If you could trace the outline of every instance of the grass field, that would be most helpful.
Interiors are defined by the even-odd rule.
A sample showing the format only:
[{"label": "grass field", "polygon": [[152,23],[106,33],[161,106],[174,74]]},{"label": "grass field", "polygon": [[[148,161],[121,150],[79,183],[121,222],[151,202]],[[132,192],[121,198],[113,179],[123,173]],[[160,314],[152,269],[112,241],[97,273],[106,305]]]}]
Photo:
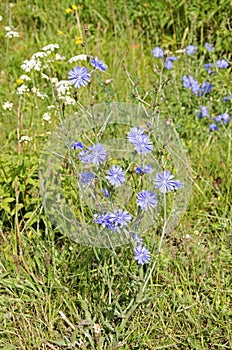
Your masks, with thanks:
[{"label": "grass field", "polygon": [[[108,349],[142,350],[169,349],[224,350],[232,348],[232,197],[231,66],[232,60],[231,5],[229,0],[139,1],[86,0],[75,3],[65,1],[21,0],[10,2],[3,0],[0,4],[0,128],[0,348],[5,350],[24,349]],[[185,186],[158,198],[164,205],[157,222],[146,230],[138,231],[151,255],[147,262],[139,265],[135,259],[135,241],[119,246],[105,248],[96,243],[87,245],[80,239],[73,239],[70,222],[59,228],[56,223],[59,204],[53,197],[50,214],[56,218],[53,222],[47,214],[41,194],[41,157],[58,125],[63,125],[71,116],[75,116],[79,140],[89,146],[104,140],[109,150],[115,137],[124,137],[129,130],[126,125],[115,125],[102,131],[91,118],[88,132],[82,132],[89,113],[103,103],[112,104],[118,108],[140,108],[149,112],[148,122],[130,126],[144,127],[154,146],[151,156],[160,163],[161,169],[171,171]],[[92,225],[92,208],[82,204],[81,189],[76,186],[76,166],[78,150],[67,148],[62,161],[62,189],[66,195],[66,206],[72,208],[79,221],[81,233],[84,218]],[[126,176],[133,189],[133,194],[125,207],[134,217],[145,212],[137,204],[136,193],[148,184],[146,174],[138,175],[134,169],[140,165],[129,160],[132,152],[126,151],[119,162],[116,154],[111,163],[128,170]],[[174,229],[166,231],[171,202],[181,206],[189,197],[188,207]],[[86,86],[76,87],[67,83],[69,72],[76,66],[88,67]],[[103,167],[95,167],[91,191],[99,195],[106,183],[103,174],[111,164],[108,159]],[[164,141],[161,144],[150,126],[154,120],[164,120]],[[174,145],[174,153],[169,153],[169,125],[174,135],[179,135],[180,143]],[[122,204],[124,198],[119,186],[107,186],[114,200],[119,192]],[[45,183],[57,186],[55,175],[49,171]],[[100,68],[90,63],[94,56],[101,60]],[[61,140],[55,145],[51,152],[59,152]],[[163,57],[158,57],[156,47],[162,48]],[[107,198],[100,197],[103,204],[107,208]]]}]

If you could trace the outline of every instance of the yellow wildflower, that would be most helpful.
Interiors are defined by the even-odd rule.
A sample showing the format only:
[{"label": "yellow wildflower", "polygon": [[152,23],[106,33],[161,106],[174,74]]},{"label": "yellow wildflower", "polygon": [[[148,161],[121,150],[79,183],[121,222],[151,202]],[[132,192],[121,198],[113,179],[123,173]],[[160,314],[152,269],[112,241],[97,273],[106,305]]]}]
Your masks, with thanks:
[{"label": "yellow wildflower", "polygon": [[66,8],[65,12],[68,13],[66,14],[72,13],[73,10],[70,8]]},{"label": "yellow wildflower", "polygon": [[16,81],[18,85],[22,85],[24,81],[23,79],[17,79]]},{"label": "yellow wildflower", "polygon": [[83,42],[83,41],[82,37],[78,36],[76,39],[75,43],[78,45],[82,44]]},{"label": "yellow wildflower", "polygon": [[63,35],[65,33],[63,31],[59,30],[58,31],[58,35]]},{"label": "yellow wildflower", "polygon": [[72,5],[72,9],[75,11],[79,8],[75,5]]}]

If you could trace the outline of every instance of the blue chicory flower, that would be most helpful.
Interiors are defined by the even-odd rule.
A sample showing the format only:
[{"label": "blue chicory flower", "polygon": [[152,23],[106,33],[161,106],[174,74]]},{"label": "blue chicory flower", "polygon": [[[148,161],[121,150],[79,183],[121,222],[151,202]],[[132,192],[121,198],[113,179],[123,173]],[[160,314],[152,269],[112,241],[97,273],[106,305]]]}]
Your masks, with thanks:
[{"label": "blue chicory flower", "polygon": [[103,72],[107,70],[106,69],[109,67],[107,65],[103,63],[103,61],[98,59],[98,57],[94,57],[96,58],[93,58],[90,62],[95,68]]},{"label": "blue chicory flower", "polygon": [[81,161],[85,163],[91,163],[97,165],[97,166],[101,164],[105,161],[107,153],[106,149],[101,144],[97,144],[87,148],[89,149],[82,152],[78,154]]},{"label": "blue chicory flower", "polygon": [[212,84],[206,81],[205,82],[204,81],[200,87],[198,94],[200,96],[202,96],[210,92],[213,86]]},{"label": "blue chicory flower", "polygon": [[135,169],[136,173],[142,175],[143,173],[142,169],[140,167],[136,167]]},{"label": "blue chicory flower", "polygon": [[210,52],[214,51],[215,50],[214,46],[210,43],[205,43],[205,45],[204,45],[207,51]]},{"label": "blue chicory flower", "polygon": [[214,117],[214,121],[217,122],[222,122],[220,123],[225,124],[229,122],[230,118],[230,117],[229,113],[224,113],[222,114],[221,114],[216,117]]},{"label": "blue chicory flower", "polygon": [[139,245],[134,249],[134,257],[137,262],[142,265],[146,263],[150,263],[151,257],[151,253],[147,250],[145,246]]},{"label": "blue chicory flower", "polygon": [[175,56],[170,56],[166,58],[165,63],[165,67],[170,70],[172,69],[174,65],[173,66],[173,62],[177,60],[178,58]]},{"label": "blue chicory flower", "polygon": [[72,146],[71,144],[71,148],[75,149],[73,150],[79,149],[83,149],[84,148],[84,144],[83,146],[82,142],[77,141],[73,141]]},{"label": "blue chicory flower", "polygon": [[200,110],[197,111],[197,115],[199,119],[203,117],[205,117],[209,116],[209,114],[208,110],[206,106],[200,106]]},{"label": "blue chicory flower", "polygon": [[144,130],[141,128],[140,128],[135,127],[131,128],[129,132],[127,134],[127,138],[129,142],[134,143],[136,139],[140,136],[144,134]]},{"label": "blue chicory flower", "polygon": [[195,80],[191,75],[189,78],[191,86],[191,88],[192,92],[196,95],[198,95],[200,89],[200,85],[197,80]]},{"label": "blue chicory flower", "polygon": [[147,165],[146,165],[138,167],[135,168],[136,173],[141,175],[147,173],[149,174],[150,172],[150,174],[153,173],[154,170],[150,164],[149,164]]},{"label": "blue chicory flower", "polygon": [[[95,222],[98,224],[102,225],[104,227],[108,227],[110,229],[112,228],[112,224],[109,221],[109,217],[110,213],[109,212],[105,214],[94,215],[95,217]],[[94,220],[93,221],[94,223]]]},{"label": "blue chicory flower", "polygon": [[208,73],[209,74],[213,74],[214,72],[215,71],[211,70],[211,67],[214,67],[214,63],[208,63],[204,64],[204,67]]},{"label": "blue chicory flower", "polygon": [[109,217],[108,218],[110,223],[111,223],[116,227],[118,226],[123,227],[127,225],[127,223],[131,221],[132,220],[132,216],[131,215],[128,211],[124,211],[121,209],[120,208],[117,212],[109,213]]},{"label": "blue chicory flower", "polygon": [[218,68],[223,69],[230,67],[229,66],[229,64],[227,60],[223,59],[219,60],[217,60],[216,63],[218,67]]},{"label": "blue chicory flower", "polygon": [[168,171],[164,170],[163,172],[160,172],[156,175],[155,180],[155,188],[157,188],[161,191],[160,192],[164,193],[176,190],[178,190],[178,188],[183,188],[184,186],[185,185],[178,180],[175,180],[173,175]]},{"label": "blue chicory flower", "polygon": [[183,85],[185,88],[189,88],[191,89],[193,93],[197,95],[199,91],[200,87],[200,86],[197,80],[194,79],[193,76],[189,76],[185,75],[182,78]]},{"label": "blue chicory flower", "polygon": [[79,88],[82,86],[86,86],[90,80],[90,75],[87,68],[78,66],[69,71],[68,79],[69,79],[71,84],[73,84],[75,88]]},{"label": "blue chicory flower", "polygon": [[93,173],[89,171],[90,172],[84,172],[80,173],[80,180],[81,184],[85,187],[89,184],[93,183],[93,181],[96,177]]},{"label": "blue chicory flower", "polygon": [[213,86],[212,84],[207,82],[208,81],[203,82],[201,86],[198,81],[193,78],[193,76],[189,76],[185,75],[182,78],[183,86],[186,88],[190,88],[194,94],[198,96],[202,96],[210,92]]},{"label": "blue chicory flower", "polygon": [[159,58],[164,58],[164,56],[163,49],[159,47],[155,47],[152,51],[153,56]]},{"label": "blue chicory flower", "polygon": [[232,95],[230,95],[225,97],[221,100],[224,102],[229,101],[231,98],[232,100]]},{"label": "blue chicory flower", "polygon": [[186,88],[191,88],[191,85],[189,77],[186,75],[185,74],[182,78],[183,86]]},{"label": "blue chicory flower", "polygon": [[169,70],[173,69],[174,65],[173,65],[172,61],[171,61],[167,59],[166,58],[165,64],[165,68]]},{"label": "blue chicory flower", "polygon": [[146,210],[151,209],[157,206],[158,200],[154,192],[151,192],[147,190],[143,190],[137,194],[137,204],[142,210]]},{"label": "blue chicory flower", "polygon": [[197,47],[193,45],[190,45],[186,47],[186,52],[188,55],[192,55],[196,53],[197,51]]},{"label": "blue chicory flower", "polygon": [[150,140],[148,135],[144,134],[145,135],[138,136],[133,143],[134,145],[135,150],[139,153],[144,154],[148,153],[152,151],[154,147],[151,141]]},{"label": "blue chicory flower", "polygon": [[103,188],[103,193],[106,199],[107,198],[109,197],[109,193],[107,189],[105,188]]},{"label": "blue chicory flower", "polygon": [[211,123],[209,126],[210,131],[217,131],[218,130],[218,126],[214,123]]},{"label": "blue chicory flower", "polygon": [[122,183],[126,181],[125,177],[125,173],[121,167],[119,166],[112,165],[111,169],[105,173],[109,174],[106,177],[112,186],[118,187],[122,185]]}]

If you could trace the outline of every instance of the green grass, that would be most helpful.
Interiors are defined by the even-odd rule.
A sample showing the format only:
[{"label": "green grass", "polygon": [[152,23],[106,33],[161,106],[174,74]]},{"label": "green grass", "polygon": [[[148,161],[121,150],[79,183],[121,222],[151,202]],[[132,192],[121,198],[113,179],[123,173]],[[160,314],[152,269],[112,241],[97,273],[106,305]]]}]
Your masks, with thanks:
[{"label": "green grass", "polygon": [[[8,1],[0,3],[0,14],[4,19],[0,22],[1,56],[0,81],[1,85],[0,98],[0,251],[0,348],[5,350],[16,349],[137,349],[141,350],[170,349],[223,350],[232,348],[232,305],[231,252],[232,204],[231,122],[216,133],[209,133],[207,119],[197,119],[195,112],[199,105],[207,105],[213,115],[228,111],[231,115],[231,100],[223,104],[222,97],[229,95],[231,70],[218,70],[216,75],[208,78],[202,64],[210,59],[201,48],[197,59],[183,57],[175,63],[175,69],[171,71],[161,71],[160,64],[151,54],[151,50],[158,45],[174,54],[176,49],[181,49],[192,43],[201,47],[207,41],[214,43],[216,48],[212,58],[225,57],[231,62],[230,48],[231,44],[229,19],[230,7],[229,1],[160,1],[156,2],[124,1],[78,1],[82,33],[85,33],[86,45],[76,45],[75,40],[80,34],[74,12],[68,15],[64,10],[74,4],[63,1],[56,2],[20,0],[11,8]],[[68,58],[86,52],[103,60],[109,67],[104,76],[98,73],[91,87],[91,93],[95,94],[94,103],[113,102],[144,103],[167,120],[171,118],[187,151],[192,168],[193,191],[189,207],[177,228],[166,238],[142,300],[136,306],[136,298],[149,265],[138,268],[130,246],[119,247],[113,251],[105,249],[85,247],[70,240],[53,227],[45,215],[39,192],[39,159],[49,136],[62,115],[61,104],[53,116],[51,124],[42,123],[42,116],[54,101],[49,84],[36,73],[30,87],[35,83],[49,97],[43,100],[30,93],[25,99],[16,95],[17,79],[24,73],[20,67],[23,61],[49,43],[57,43],[61,46],[59,52]],[[200,99],[182,88],[181,78],[183,74],[192,74],[202,80],[213,80],[214,86],[211,94]],[[64,61],[53,64],[51,74],[61,79],[67,79],[67,72],[73,66]],[[20,38],[6,40],[4,28],[7,24],[20,33]],[[92,103],[88,89],[81,89],[78,98],[86,107]],[[31,136],[34,141],[22,144],[18,142],[18,134]],[[14,103],[13,111],[4,111],[2,105],[6,100]],[[65,108],[65,116],[73,114],[73,106]],[[128,312],[134,305],[135,309],[127,321]],[[113,79],[109,86],[104,83],[105,79]],[[159,243],[157,239],[154,249],[154,255]],[[146,242],[149,248],[150,240],[148,236]]]}]

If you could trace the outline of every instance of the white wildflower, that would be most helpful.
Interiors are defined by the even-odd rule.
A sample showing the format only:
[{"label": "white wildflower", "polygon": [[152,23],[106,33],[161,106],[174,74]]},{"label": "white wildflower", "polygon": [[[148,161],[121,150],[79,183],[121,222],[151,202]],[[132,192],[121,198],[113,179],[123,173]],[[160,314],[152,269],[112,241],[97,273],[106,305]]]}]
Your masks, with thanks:
[{"label": "white wildflower", "polygon": [[106,84],[104,85],[109,85],[113,80],[114,79],[107,79],[104,83]]},{"label": "white wildflower", "polygon": [[8,101],[4,102],[2,106],[3,110],[7,110],[11,111],[13,107],[13,103],[12,103]]},{"label": "white wildflower", "polygon": [[32,141],[32,137],[26,136],[28,135],[23,135],[23,137],[22,135],[19,141],[19,142],[23,142],[28,143],[26,142]]},{"label": "white wildflower", "polygon": [[43,73],[41,73],[41,77],[47,80],[51,79],[49,77],[49,76]]},{"label": "white wildflower", "polygon": [[3,18],[0,14],[0,21],[4,20],[3,19]]},{"label": "white wildflower", "polygon": [[69,96],[65,96],[64,99],[65,106],[66,105],[75,105],[76,104],[76,100],[73,98]]},{"label": "white wildflower", "polygon": [[26,81],[30,81],[32,79],[27,75],[21,75],[19,79]]},{"label": "white wildflower", "polygon": [[54,51],[55,49],[59,49],[59,45],[57,44],[49,44],[41,49],[44,51]]},{"label": "white wildflower", "polygon": [[5,26],[5,30],[7,31],[11,31],[11,27],[9,26]]},{"label": "white wildflower", "polygon": [[63,80],[59,81],[55,84],[58,95],[58,98],[61,99],[62,99],[68,95],[70,95],[70,90],[72,90],[72,87],[70,81],[66,80]]},{"label": "white wildflower", "polygon": [[58,83],[58,79],[56,78],[51,78],[50,80],[52,84],[57,84]]},{"label": "white wildflower", "polygon": [[21,85],[21,86],[16,89],[16,94],[21,95],[22,95],[29,92],[29,88],[24,84]]},{"label": "white wildflower", "polygon": [[29,59],[31,60],[25,60],[21,66],[21,68],[27,72],[29,72],[34,69],[34,70],[39,71],[40,71],[41,67],[41,61],[37,59],[33,58]]},{"label": "white wildflower", "polygon": [[38,91],[37,90],[36,95],[42,99],[43,101],[45,97],[48,97],[48,95],[42,92]]},{"label": "white wildflower", "polygon": [[48,113],[44,113],[43,116],[42,120],[43,119],[45,121],[49,122],[50,124],[51,115]]},{"label": "white wildflower", "polygon": [[66,57],[61,55],[58,53],[56,53],[55,58],[55,60],[65,60],[66,58]]},{"label": "white wildflower", "polygon": [[54,105],[51,105],[47,106],[48,111],[49,110],[54,109],[57,107]]},{"label": "white wildflower", "polygon": [[19,37],[19,33],[15,31],[10,31],[12,30],[8,31],[7,32],[5,36],[7,38]]},{"label": "white wildflower", "polygon": [[33,54],[31,58],[33,59],[38,58],[42,58],[47,56],[47,53],[45,52],[35,52],[37,53]]},{"label": "white wildflower", "polygon": [[82,60],[86,61],[88,56],[84,54],[79,55],[75,56],[74,56],[70,58],[68,62],[71,63],[81,60]]}]

